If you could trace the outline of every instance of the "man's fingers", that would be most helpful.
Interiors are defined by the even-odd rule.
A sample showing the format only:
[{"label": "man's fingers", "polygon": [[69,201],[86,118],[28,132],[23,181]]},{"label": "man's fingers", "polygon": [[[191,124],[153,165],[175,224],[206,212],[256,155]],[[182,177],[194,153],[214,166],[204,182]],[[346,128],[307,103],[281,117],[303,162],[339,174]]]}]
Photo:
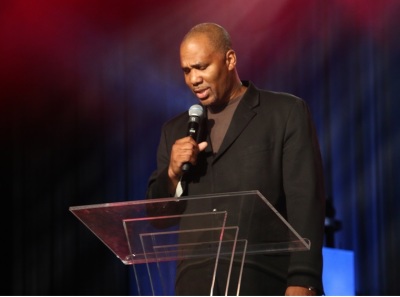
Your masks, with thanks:
[{"label": "man's fingers", "polygon": [[208,143],[206,142],[202,142],[198,144],[198,147],[200,152],[205,150],[205,149],[208,145]]}]

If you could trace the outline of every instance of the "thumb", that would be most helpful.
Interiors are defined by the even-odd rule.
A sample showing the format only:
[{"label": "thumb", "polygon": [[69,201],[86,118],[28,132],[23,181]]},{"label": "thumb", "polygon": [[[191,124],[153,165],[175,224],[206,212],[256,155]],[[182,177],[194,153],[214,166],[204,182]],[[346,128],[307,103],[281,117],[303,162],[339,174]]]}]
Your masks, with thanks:
[{"label": "thumb", "polygon": [[203,151],[204,151],[204,150],[208,145],[208,143],[204,141],[204,142],[199,143],[198,146],[200,152]]}]

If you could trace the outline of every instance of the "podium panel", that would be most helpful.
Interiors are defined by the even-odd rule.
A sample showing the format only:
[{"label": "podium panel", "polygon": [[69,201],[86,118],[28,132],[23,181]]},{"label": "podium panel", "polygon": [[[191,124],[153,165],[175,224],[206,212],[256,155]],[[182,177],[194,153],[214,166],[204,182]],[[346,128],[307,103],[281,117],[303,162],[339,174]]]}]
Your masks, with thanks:
[{"label": "podium panel", "polygon": [[[126,265],[132,265],[139,293],[142,286],[150,287],[153,295],[171,295],[168,289],[171,285],[171,274],[163,266],[167,263],[171,263],[178,269],[177,278],[193,267],[202,267],[204,273],[200,276],[207,284],[208,289],[203,295],[239,295],[244,263],[248,255],[282,253],[307,250],[311,247],[309,240],[300,236],[258,190],[228,193],[141,200],[70,207],[70,211],[90,230]],[[146,266],[145,272],[138,273],[137,265]],[[219,273],[218,286],[216,286],[216,277]],[[198,295],[197,291],[189,295]]]}]

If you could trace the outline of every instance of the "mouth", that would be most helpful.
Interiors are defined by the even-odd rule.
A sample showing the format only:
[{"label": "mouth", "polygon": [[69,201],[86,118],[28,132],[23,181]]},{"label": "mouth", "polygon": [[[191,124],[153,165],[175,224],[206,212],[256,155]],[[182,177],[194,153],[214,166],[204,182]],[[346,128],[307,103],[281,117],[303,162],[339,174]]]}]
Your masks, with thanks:
[{"label": "mouth", "polygon": [[209,88],[203,88],[201,89],[194,89],[193,91],[199,99],[203,99],[207,97],[208,97],[209,93]]}]

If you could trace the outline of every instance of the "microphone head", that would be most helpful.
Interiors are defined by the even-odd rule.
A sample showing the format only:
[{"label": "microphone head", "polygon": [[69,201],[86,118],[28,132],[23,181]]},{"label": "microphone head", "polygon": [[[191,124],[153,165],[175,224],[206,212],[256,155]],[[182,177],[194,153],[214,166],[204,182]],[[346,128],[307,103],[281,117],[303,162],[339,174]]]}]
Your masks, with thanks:
[{"label": "microphone head", "polygon": [[189,116],[191,116],[202,117],[203,115],[203,107],[201,105],[197,104],[191,106],[188,112]]}]

